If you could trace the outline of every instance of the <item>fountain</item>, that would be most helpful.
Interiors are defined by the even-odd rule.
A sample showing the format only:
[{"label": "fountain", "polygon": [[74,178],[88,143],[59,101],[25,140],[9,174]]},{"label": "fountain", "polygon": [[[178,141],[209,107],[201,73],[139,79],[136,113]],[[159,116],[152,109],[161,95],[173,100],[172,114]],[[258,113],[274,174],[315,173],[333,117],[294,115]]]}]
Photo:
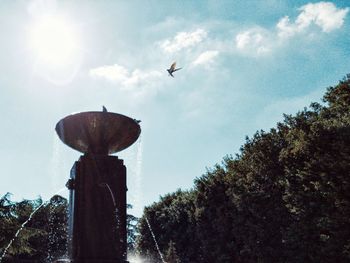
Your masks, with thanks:
[{"label": "fountain", "polygon": [[69,204],[68,243],[68,254],[71,262],[78,263],[96,262],[101,263],[107,262],[118,263],[126,262],[127,248],[126,213],[126,168],[122,160],[115,156],[108,155],[120,151],[132,145],[140,135],[141,130],[137,120],[115,113],[105,111],[101,112],[84,112],[70,115],[57,122],[56,131],[60,139],[67,145],[85,154],[72,166],[70,177],[66,185],[70,191]]}]

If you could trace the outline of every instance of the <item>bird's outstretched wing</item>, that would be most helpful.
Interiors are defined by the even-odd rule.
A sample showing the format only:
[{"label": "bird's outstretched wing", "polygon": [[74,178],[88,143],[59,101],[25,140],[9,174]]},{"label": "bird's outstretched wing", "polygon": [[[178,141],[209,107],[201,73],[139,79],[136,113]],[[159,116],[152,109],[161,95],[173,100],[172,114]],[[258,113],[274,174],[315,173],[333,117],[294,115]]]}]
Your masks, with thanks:
[{"label": "bird's outstretched wing", "polygon": [[175,61],[170,67],[171,72],[172,71],[175,71],[176,63]]},{"label": "bird's outstretched wing", "polygon": [[183,68],[176,68],[178,69],[174,69],[173,72],[177,71]]}]

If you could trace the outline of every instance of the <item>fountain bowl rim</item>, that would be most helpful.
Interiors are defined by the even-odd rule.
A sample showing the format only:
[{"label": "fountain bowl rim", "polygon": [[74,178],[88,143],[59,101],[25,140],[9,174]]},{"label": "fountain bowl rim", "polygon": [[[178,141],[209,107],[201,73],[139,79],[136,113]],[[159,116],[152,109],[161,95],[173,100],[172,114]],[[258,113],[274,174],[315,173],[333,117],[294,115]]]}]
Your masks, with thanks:
[{"label": "fountain bowl rim", "polygon": [[[90,115],[95,115],[102,119],[104,115],[105,116],[109,116],[109,120],[118,120],[122,119],[128,123],[128,125],[132,127],[133,135],[128,143],[122,147],[118,147],[115,149],[109,149],[107,154],[111,154],[122,151],[134,143],[138,138],[141,132],[141,128],[138,122],[134,119],[125,115],[118,113],[113,112],[93,111],[85,111],[81,112],[75,112],[68,115],[64,117],[58,121],[55,127],[56,132],[58,136],[63,143],[67,145],[71,148],[85,154],[88,153],[98,154],[100,153],[86,150],[82,150],[82,147],[77,146],[75,142],[67,142],[65,135],[66,131],[65,130],[65,122],[69,122],[73,118],[77,118],[81,115],[83,119]],[[84,142],[87,143],[89,142]]]}]

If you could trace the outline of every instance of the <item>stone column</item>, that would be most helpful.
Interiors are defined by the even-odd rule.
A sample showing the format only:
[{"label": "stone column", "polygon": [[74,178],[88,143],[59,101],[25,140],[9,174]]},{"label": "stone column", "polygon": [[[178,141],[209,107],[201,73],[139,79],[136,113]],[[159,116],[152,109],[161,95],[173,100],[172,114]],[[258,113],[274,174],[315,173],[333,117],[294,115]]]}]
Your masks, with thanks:
[{"label": "stone column", "polygon": [[85,154],[73,166],[71,172],[71,178],[67,185],[70,189],[69,220],[69,236],[70,248],[69,255],[74,263],[93,262],[99,263],[108,262],[122,263],[126,262],[127,244],[126,221],[126,168],[121,160],[116,156]]}]

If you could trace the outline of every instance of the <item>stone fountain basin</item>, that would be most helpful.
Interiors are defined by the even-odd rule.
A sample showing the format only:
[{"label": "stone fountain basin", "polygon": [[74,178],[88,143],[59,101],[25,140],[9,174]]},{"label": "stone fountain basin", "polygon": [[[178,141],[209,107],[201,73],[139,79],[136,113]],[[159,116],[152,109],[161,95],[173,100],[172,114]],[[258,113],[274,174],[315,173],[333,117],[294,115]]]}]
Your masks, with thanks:
[{"label": "stone fountain basin", "polygon": [[65,144],[78,151],[83,153],[102,154],[112,154],[124,150],[135,142],[139,137],[141,130],[140,126],[136,120],[120,114],[109,112],[98,112],[92,111],[90,112],[83,112],[70,115],[60,120],[57,124],[55,129],[59,137]]}]

